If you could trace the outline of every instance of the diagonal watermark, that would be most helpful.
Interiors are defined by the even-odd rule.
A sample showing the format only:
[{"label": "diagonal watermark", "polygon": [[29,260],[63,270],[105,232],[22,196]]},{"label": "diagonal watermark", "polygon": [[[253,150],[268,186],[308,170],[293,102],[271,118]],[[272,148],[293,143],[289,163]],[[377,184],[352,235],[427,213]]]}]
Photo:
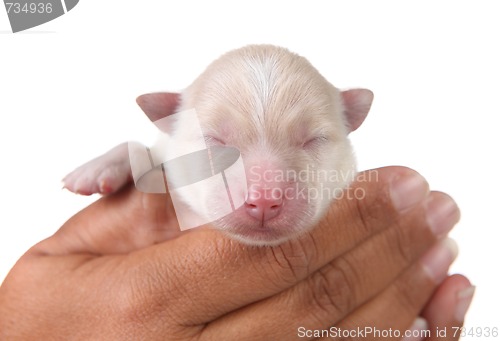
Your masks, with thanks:
[{"label": "diagonal watermark", "polygon": [[[162,131],[162,127],[169,127],[174,126],[180,115],[193,126],[194,135],[188,137],[181,134],[171,134],[166,140],[170,146],[182,146],[182,148],[175,148],[167,146],[170,152],[165,152],[165,146],[158,145],[149,148],[135,142],[129,142],[129,155],[133,178],[137,190],[148,193],[169,193],[174,207],[181,230],[185,230],[206,224],[221,218],[233,212],[244,204],[247,194],[246,174],[242,158],[239,150],[233,147],[219,146],[212,146],[208,148],[205,142],[196,112],[192,109],[171,115],[153,123]],[[187,204],[193,198],[209,199],[215,209],[205,210],[201,207],[193,207]]]}]

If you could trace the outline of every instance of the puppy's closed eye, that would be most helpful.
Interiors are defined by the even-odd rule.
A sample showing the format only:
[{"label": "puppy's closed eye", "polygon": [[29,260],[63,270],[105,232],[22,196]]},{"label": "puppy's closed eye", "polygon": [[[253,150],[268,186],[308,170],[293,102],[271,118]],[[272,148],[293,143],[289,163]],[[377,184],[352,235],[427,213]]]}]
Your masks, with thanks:
[{"label": "puppy's closed eye", "polygon": [[325,136],[315,136],[317,137],[308,138],[302,145],[303,148],[306,149],[306,150],[315,148],[319,146],[328,142],[328,138]]}]

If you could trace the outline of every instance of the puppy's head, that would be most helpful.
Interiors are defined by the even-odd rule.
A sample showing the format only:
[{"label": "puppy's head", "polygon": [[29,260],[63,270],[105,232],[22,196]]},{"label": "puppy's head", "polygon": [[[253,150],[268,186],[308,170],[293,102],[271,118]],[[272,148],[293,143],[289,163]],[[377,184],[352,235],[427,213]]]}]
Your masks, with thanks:
[{"label": "puppy's head", "polygon": [[[265,45],[246,47],[227,53],[211,64],[199,78],[183,92],[178,112],[195,108],[202,128],[204,141],[208,147],[232,146],[240,151],[245,168],[247,193],[245,203],[234,212],[215,221],[215,226],[246,243],[260,245],[275,245],[293,237],[313,226],[321,217],[330,203],[354,177],[356,167],[348,136],[349,132],[357,128],[364,119],[370,107],[373,96],[370,91],[360,89],[340,92],[321,76],[317,70],[305,59],[283,48]],[[219,211],[227,204],[227,192],[205,187],[197,196],[183,198],[195,211],[207,216]],[[171,133],[194,137],[192,123],[180,116]]]}]

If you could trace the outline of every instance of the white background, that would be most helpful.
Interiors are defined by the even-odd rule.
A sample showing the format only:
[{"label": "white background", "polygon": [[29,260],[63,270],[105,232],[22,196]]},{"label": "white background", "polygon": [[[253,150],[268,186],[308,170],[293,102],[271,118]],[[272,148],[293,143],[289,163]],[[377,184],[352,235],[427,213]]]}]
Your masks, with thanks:
[{"label": "white background", "polygon": [[270,43],[284,46],[305,56],[338,88],[367,87],[375,92],[372,110],[363,126],[352,135],[361,169],[392,165],[405,165],[416,169],[428,179],[432,188],[449,192],[460,204],[463,218],[452,234],[460,246],[460,255],[452,270],[469,276],[477,287],[476,296],[467,320],[468,327],[500,327],[498,290],[499,230],[498,170],[500,73],[500,5],[495,1],[250,1],[94,1],[83,0],[65,16],[24,33],[11,34],[5,10],[0,9],[0,174],[1,185],[0,226],[0,281],[20,255],[34,243],[52,234],[66,219],[95,199],[73,195],[61,189],[60,179],[74,167],[124,141],[154,135],[154,129],[135,104],[135,97],[143,93],[162,90],[179,90],[186,86],[214,59],[224,52],[251,43]]}]

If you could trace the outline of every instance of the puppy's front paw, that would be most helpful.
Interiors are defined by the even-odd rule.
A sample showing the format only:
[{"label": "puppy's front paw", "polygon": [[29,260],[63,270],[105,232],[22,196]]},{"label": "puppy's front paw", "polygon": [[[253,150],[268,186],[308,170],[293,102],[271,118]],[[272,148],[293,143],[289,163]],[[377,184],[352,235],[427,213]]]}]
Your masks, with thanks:
[{"label": "puppy's front paw", "polygon": [[108,194],[115,192],[131,180],[131,173],[127,149],[127,145],[123,144],[113,149],[107,153],[99,157],[94,159],[79,167],[62,179],[63,187],[75,193],[85,195],[90,195],[95,193]]}]

